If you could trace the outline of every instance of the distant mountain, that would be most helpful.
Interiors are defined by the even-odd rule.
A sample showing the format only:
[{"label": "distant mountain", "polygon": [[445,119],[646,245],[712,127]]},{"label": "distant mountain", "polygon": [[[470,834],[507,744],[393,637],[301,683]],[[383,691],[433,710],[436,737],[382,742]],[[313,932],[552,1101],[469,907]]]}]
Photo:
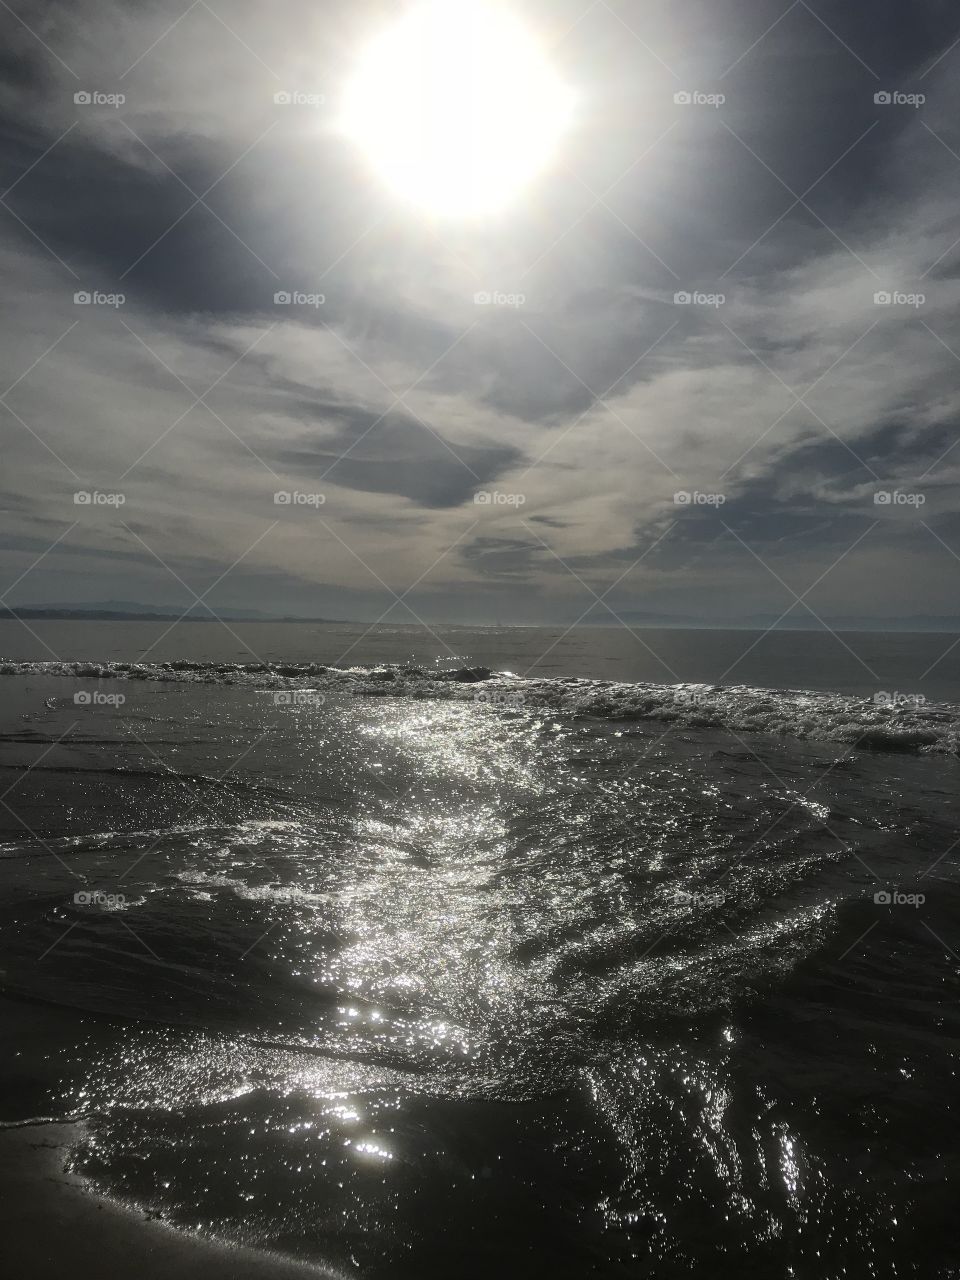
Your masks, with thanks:
[{"label": "distant mountain", "polygon": [[184,606],[144,604],[128,601],[107,601],[86,603],[56,603],[44,605],[0,605],[0,618],[21,618],[25,620],[141,621],[162,620],[209,621],[217,617],[232,622],[305,622],[322,623],[336,620],[314,617],[301,617],[270,614],[256,609],[212,608],[202,604],[192,604],[185,613]]},{"label": "distant mountain", "polygon": [[724,630],[763,630],[818,631],[829,629],[835,631],[922,632],[960,633],[960,615],[909,615],[901,617],[867,617],[860,615],[824,616],[820,622],[799,604],[785,619],[778,614],[743,615],[727,619],[705,619],[679,614],[667,614],[630,610],[619,610],[616,618],[608,614],[591,620],[591,625],[616,626],[621,622],[637,628],[658,628]]}]

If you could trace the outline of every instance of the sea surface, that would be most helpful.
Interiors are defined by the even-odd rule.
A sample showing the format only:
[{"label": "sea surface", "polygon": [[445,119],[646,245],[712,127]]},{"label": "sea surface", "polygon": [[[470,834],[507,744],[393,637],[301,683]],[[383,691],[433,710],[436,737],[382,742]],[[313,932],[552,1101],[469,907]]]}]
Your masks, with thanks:
[{"label": "sea surface", "polygon": [[97,1191],[179,1228],[311,1261],[337,1275],[380,1278],[771,1277],[800,1280],[960,1276],[956,1228],[960,1023],[960,646],[949,636],[710,633],[379,628],[183,623],[155,644],[166,624],[0,623],[0,1119],[73,1121],[69,1167]]},{"label": "sea surface", "polygon": [[666,683],[693,682],[847,692],[871,697],[881,691],[960,703],[960,636],[943,633],[822,632],[665,629],[630,629],[623,627],[527,628],[393,625],[152,621],[148,622],[24,621],[0,621],[0,658],[162,662],[184,659],[216,663],[319,663],[334,666],[411,663],[441,669],[472,663],[519,674]]}]

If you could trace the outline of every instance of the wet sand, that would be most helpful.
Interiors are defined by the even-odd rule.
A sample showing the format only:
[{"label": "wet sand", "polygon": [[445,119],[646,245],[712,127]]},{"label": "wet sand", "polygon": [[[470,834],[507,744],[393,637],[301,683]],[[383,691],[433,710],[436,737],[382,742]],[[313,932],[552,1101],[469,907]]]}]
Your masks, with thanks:
[{"label": "wet sand", "polygon": [[297,1263],[275,1255],[213,1242],[169,1227],[86,1190],[81,1180],[63,1170],[68,1148],[76,1137],[78,1124],[40,1123],[0,1131],[0,1231],[9,1274],[28,1280],[82,1280],[133,1273],[140,1280],[233,1280],[304,1280],[336,1276],[337,1272]]}]

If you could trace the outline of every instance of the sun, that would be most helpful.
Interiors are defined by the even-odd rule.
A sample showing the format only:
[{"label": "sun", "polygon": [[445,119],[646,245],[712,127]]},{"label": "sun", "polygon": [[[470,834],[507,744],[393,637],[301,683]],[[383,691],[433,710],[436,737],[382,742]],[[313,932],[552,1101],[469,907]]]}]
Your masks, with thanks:
[{"label": "sun", "polygon": [[551,65],[534,36],[503,4],[477,0],[422,0],[366,47],[345,88],[341,123],[345,132],[355,140],[380,178],[402,199],[437,216],[474,217],[497,212],[512,202],[550,162],[571,119],[572,95]]}]

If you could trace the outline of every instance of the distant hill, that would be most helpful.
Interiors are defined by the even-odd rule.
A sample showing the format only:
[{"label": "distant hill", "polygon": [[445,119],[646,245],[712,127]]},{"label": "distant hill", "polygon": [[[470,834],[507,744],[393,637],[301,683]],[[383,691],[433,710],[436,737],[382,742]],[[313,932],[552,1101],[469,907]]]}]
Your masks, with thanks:
[{"label": "distant hill", "polygon": [[165,605],[149,605],[128,601],[107,601],[103,602],[38,605],[0,605],[0,619],[21,618],[25,620],[130,621],[182,620],[187,621],[209,621],[216,618],[234,622],[306,622],[319,623],[341,621],[337,619],[276,615],[253,609],[219,608],[215,610],[203,604],[193,604],[186,612],[183,606]]},{"label": "distant hill", "polygon": [[609,614],[591,620],[591,625],[616,626],[621,622],[637,628],[736,630],[821,631],[827,629],[835,631],[922,632],[960,633],[960,615],[910,615],[902,617],[870,617],[858,615],[824,616],[821,622],[799,605],[785,618],[781,619],[779,614],[744,615],[728,619],[706,619],[678,614],[665,614],[628,610],[617,611],[617,619]]}]

